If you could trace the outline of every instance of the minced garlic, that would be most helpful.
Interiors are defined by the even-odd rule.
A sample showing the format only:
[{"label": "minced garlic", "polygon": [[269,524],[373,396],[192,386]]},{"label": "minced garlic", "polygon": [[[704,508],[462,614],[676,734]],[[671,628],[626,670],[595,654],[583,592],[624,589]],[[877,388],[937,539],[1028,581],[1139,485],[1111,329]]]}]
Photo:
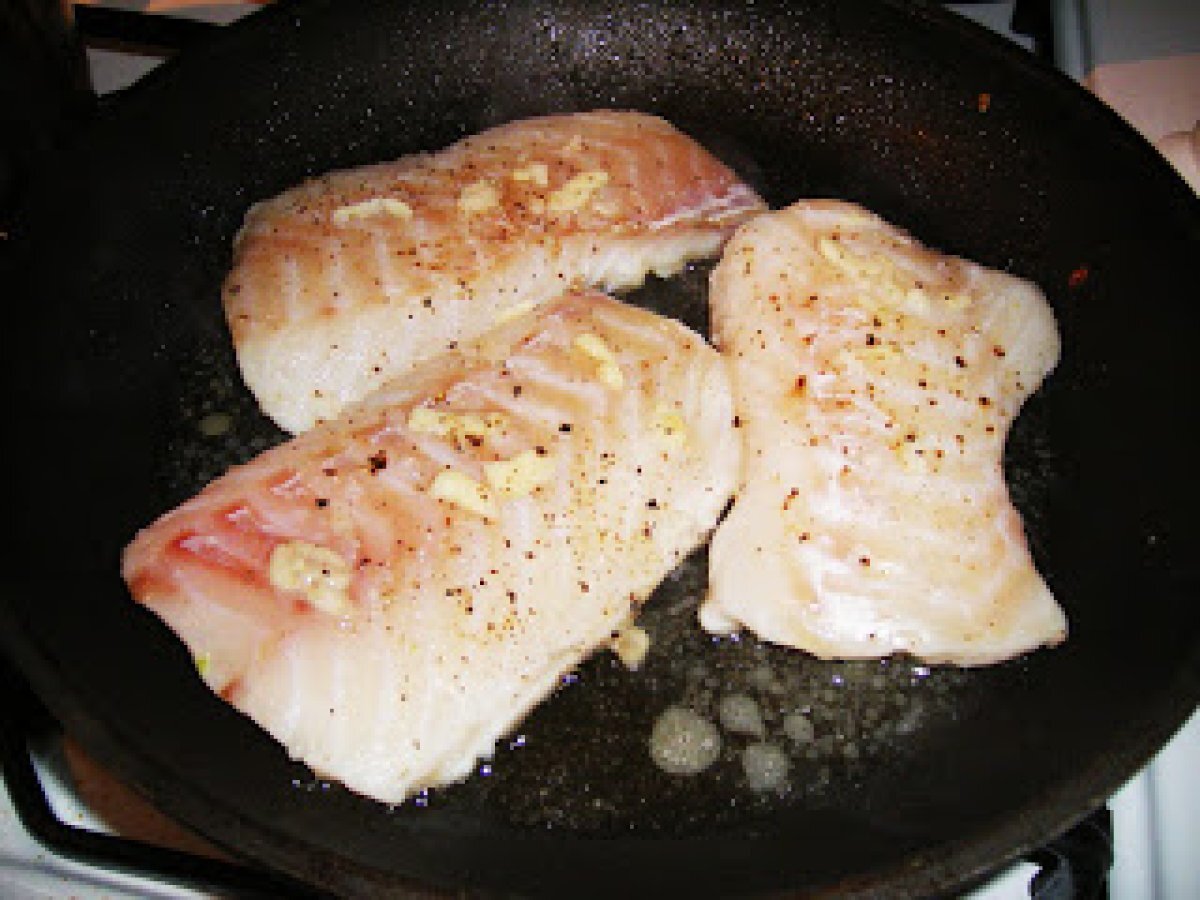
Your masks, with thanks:
[{"label": "minced garlic", "polygon": [[439,436],[445,436],[451,433],[454,414],[435,410],[424,407],[416,407],[411,410],[407,424],[407,428],[420,433],[433,434]]},{"label": "minced garlic", "polygon": [[504,324],[519,318],[535,309],[538,304],[534,301],[525,301],[511,306],[497,314],[494,320],[495,324]]},{"label": "minced garlic", "polygon": [[500,192],[494,184],[486,180],[481,180],[468,185],[462,189],[458,199],[458,208],[465,215],[473,215],[484,212],[498,206],[500,201]]},{"label": "minced garlic", "polygon": [[485,480],[502,497],[517,497],[527,495],[537,488],[551,481],[555,472],[555,466],[550,458],[527,450],[510,459],[491,462],[484,465]]},{"label": "minced garlic", "polygon": [[621,389],[624,385],[624,376],[610,347],[598,336],[591,332],[577,335],[573,342],[575,347],[599,364],[597,374],[600,380],[607,386],[613,389]]},{"label": "minced garlic", "polygon": [[529,182],[539,187],[546,187],[549,182],[549,168],[547,164],[540,162],[532,162],[527,165],[513,170],[511,176],[514,181],[523,182]]},{"label": "minced garlic", "polygon": [[850,275],[865,278],[871,278],[886,274],[884,261],[879,258],[866,257],[851,251],[841,242],[828,237],[821,237],[817,242],[817,248],[820,254],[826,261]]},{"label": "minced garlic", "polygon": [[612,640],[610,646],[614,653],[629,670],[636,671],[645,660],[650,648],[650,636],[642,627],[631,625],[621,630]]},{"label": "minced garlic", "polygon": [[407,424],[408,428],[416,432],[436,435],[440,437],[451,436],[459,443],[473,438],[477,441],[485,439],[490,435],[505,428],[507,419],[499,413],[478,414],[472,413],[458,413],[431,409],[427,407],[416,407],[411,410]]},{"label": "minced garlic", "polygon": [[577,174],[566,182],[563,186],[550,194],[547,201],[547,209],[552,213],[563,213],[578,210],[587,204],[599,190],[609,182],[609,174],[601,170],[592,170]]},{"label": "minced garlic", "polygon": [[466,474],[453,470],[442,470],[435,478],[430,487],[430,492],[435,498],[443,500],[482,516],[493,517],[496,513],[496,507],[487,488]]},{"label": "minced garlic", "polygon": [[962,292],[946,291],[931,292],[911,273],[898,266],[883,254],[861,254],[855,252],[842,241],[824,235],[815,242],[818,253],[831,265],[850,277],[864,281],[877,288],[877,292],[865,291],[859,292],[859,303],[872,312],[890,311],[889,307],[920,316],[929,315],[935,308],[935,297],[941,301],[940,307],[953,312],[966,309],[971,303],[970,295]]},{"label": "minced garlic", "polygon": [[681,415],[668,405],[660,403],[654,409],[651,425],[654,432],[659,441],[674,449],[679,449],[686,445],[688,436],[686,425]]},{"label": "minced garlic", "polygon": [[396,198],[379,197],[340,207],[334,210],[332,214],[332,221],[338,225],[344,225],[353,220],[378,216],[389,216],[403,220],[411,219],[414,213],[411,207],[403,201]]},{"label": "minced garlic", "polygon": [[622,371],[618,365],[614,363],[603,363],[598,370],[598,376],[603,383],[608,387],[617,390],[621,389],[624,385],[624,377]]},{"label": "minced garlic", "polygon": [[329,548],[298,540],[278,543],[271,552],[268,567],[269,583],[277,589],[302,593],[311,606],[326,613],[339,615],[348,611],[350,603],[349,591],[352,573],[351,567],[341,554]]}]

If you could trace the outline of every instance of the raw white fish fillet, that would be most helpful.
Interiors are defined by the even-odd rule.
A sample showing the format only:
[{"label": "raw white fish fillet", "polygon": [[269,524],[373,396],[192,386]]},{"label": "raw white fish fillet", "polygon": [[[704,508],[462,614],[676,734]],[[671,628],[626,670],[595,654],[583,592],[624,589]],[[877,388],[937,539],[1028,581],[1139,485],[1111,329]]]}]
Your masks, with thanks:
[{"label": "raw white fish fillet", "polygon": [[746,627],[761,638],[827,658],[877,657],[903,651],[933,663],[989,664],[1066,638],[1067,619],[1033,564],[1018,513],[1010,501],[1001,464],[1007,431],[1018,410],[1058,361],[1059,338],[1051,309],[1038,289],[1026,281],[924,248],[911,237],[858,206],[814,200],[757,218],[738,231],[713,274],[711,296],[715,341],[730,361],[737,413],[745,443],[743,476],[734,506],[712,539],[709,592],[700,619],[710,632],[731,632]]},{"label": "raw white fish fillet", "polygon": [[585,656],[614,639],[660,580],[711,531],[732,492],[740,460],[725,362],[700,336],[674,321],[596,294],[563,297],[417,369],[326,423],[236,468],[138,534],[124,553],[123,572],[134,598],[154,611],[188,645],[207,684],[318,772],[381,801],[396,802],[421,789],[462,779]]},{"label": "raw white fish fillet", "polygon": [[223,291],[224,308],[244,379],[266,413],[287,431],[300,432],[325,419],[419,361],[474,338],[505,317],[553,299],[566,289],[583,284],[613,290],[639,285],[648,273],[672,275],[692,259],[714,255],[738,224],[765,207],[753,191],[695,141],[659,118],[634,112],[606,111],[526,119],[473,135],[436,154],[332,173],[305,183],[251,209],[235,243],[234,262]]}]

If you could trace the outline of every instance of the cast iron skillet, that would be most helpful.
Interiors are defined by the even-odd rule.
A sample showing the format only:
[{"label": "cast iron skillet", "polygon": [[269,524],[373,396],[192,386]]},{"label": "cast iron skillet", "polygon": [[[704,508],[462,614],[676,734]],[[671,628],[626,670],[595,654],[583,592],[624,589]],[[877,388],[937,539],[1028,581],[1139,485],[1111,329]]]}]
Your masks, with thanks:
[{"label": "cast iron skillet", "polygon": [[[1105,799],[1155,751],[1195,706],[1200,680],[1196,474],[1183,426],[1194,417],[1200,217],[1195,199],[1140,138],[1074,86],[998,40],[932,9],[893,2],[419,3],[318,1],[273,7],[169,65],[122,100],[42,180],[15,243],[18,276],[6,294],[20,330],[9,330],[4,357],[16,437],[7,450],[11,520],[4,585],[4,647],[75,736],[169,812],[249,857],[339,893],[425,888],[527,893],[824,891],[911,894],[949,892],[1062,830]],[[690,625],[703,559],[669,583],[646,612],[656,645],[646,670],[634,676],[599,656],[501,747],[490,773],[392,810],[321,782],[202,686],[182,649],[150,615],[132,606],[117,575],[118,552],[134,531],[228,465],[278,439],[238,383],[217,300],[232,237],[248,204],[320,171],[440,147],[463,134],[522,115],[597,107],[631,107],[664,115],[730,160],[777,206],[806,195],[861,201],[934,245],[1037,280],[1053,301],[1066,348],[1059,368],[1019,418],[1006,464],[1038,561],[1072,619],[1068,644],[991,670],[925,670],[909,662],[824,664],[745,641],[708,642]],[[808,707],[816,730],[812,746],[795,750],[789,795],[756,799],[739,781],[736,739],[710,774],[673,780],[649,765],[644,746],[651,720],[668,702],[691,702],[707,711],[726,689],[754,691],[769,708]],[[677,285],[654,284],[631,299],[703,320],[702,270]],[[234,423],[225,435],[204,432],[217,412]]]}]

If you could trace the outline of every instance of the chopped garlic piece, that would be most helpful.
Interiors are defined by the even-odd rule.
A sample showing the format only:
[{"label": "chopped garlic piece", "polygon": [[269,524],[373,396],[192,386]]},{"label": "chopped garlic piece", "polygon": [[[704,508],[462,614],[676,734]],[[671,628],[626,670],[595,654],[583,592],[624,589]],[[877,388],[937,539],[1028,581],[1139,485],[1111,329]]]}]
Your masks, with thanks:
[{"label": "chopped garlic piece", "polygon": [[624,376],[622,371],[618,365],[614,363],[603,363],[598,370],[598,376],[602,382],[608,387],[614,390],[618,390],[624,387]]},{"label": "chopped garlic piece", "polygon": [[823,236],[817,240],[817,249],[821,256],[829,263],[840,267],[845,262],[846,254],[844,250],[839,243],[827,237]]},{"label": "chopped garlic piece", "polygon": [[551,459],[528,450],[511,459],[485,463],[484,472],[487,482],[503,497],[517,497],[526,495],[552,480],[555,472],[555,466]]},{"label": "chopped garlic piece", "polygon": [[416,407],[411,410],[407,425],[409,429],[417,432],[442,436],[450,434],[452,429],[453,414],[430,409],[426,407]]},{"label": "chopped garlic piece", "polygon": [[661,403],[655,407],[651,424],[656,436],[663,443],[672,448],[678,449],[686,445],[688,436],[686,425],[681,415],[669,406]]},{"label": "chopped garlic piece", "polygon": [[577,336],[573,343],[575,347],[594,360],[599,363],[597,374],[600,380],[607,386],[613,389],[621,389],[624,385],[624,376],[611,349],[599,336],[589,332]]},{"label": "chopped garlic piece", "polygon": [[593,359],[599,362],[615,362],[616,358],[611,349],[603,339],[594,333],[589,332],[578,335],[573,342],[574,346]]},{"label": "chopped garlic piece", "polygon": [[869,278],[885,275],[894,275],[886,268],[891,265],[881,259],[865,257],[851,251],[841,242],[828,237],[821,237],[817,243],[817,249],[824,259],[847,274],[858,277]]},{"label": "chopped garlic piece", "polygon": [[503,324],[519,318],[532,311],[537,307],[537,303],[533,301],[525,301],[514,305],[502,311],[496,316],[494,320],[496,324]]},{"label": "chopped garlic piece", "polygon": [[[913,276],[882,256],[871,257],[856,254],[843,242],[822,236],[817,242],[817,250],[825,260],[846,275],[869,282],[873,290],[858,291],[858,302],[871,312],[886,312],[896,308],[915,315],[928,315],[933,309],[933,296]],[[969,295],[957,292],[939,293],[945,308],[954,311],[965,309],[971,302]]]},{"label": "chopped garlic piece", "polygon": [[373,198],[361,202],[340,207],[334,210],[332,214],[332,221],[338,225],[344,225],[353,220],[383,215],[390,216],[403,220],[411,219],[413,215],[413,210],[408,204],[401,200],[394,198]]},{"label": "chopped garlic piece", "polygon": [[478,437],[486,437],[497,432],[503,431],[507,426],[507,419],[501,413],[488,413],[483,415],[471,414],[463,414],[460,418],[460,429],[463,435]]},{"label": "chopped garlic piece", "polygon": [[430,487],[430,492],[435,498],[443,500],[482,516],[495,516],[496,508],[487,489],[476,480],[460,472],[452,470],[442,470],[435,478]]},{"label": "chopped garlic piece", "polygon": [[600,189],[609,182],[609,173],[599,170],[593,170],[577,174],[549,196],[547,204],[548,210],[553,213],[562,213],[577,210],[586,205]]},{"label": "chopped garlic piece", "polygon": [[473,413],[456,413],[430,409],[426,407],[414,407],[410,413],[407,425],[411,430],[421,433],[432,434],[440,437],[451,436],[458,442],[462,442],[470,438],[485,439],[490,435],[505,428],[507,419],[499,413],[490,413],[482,415]]},{"label": "chopped garlic piece", "polygon": [[635,625],[630,625],[619,632],[612,640],[610,644],[611,649],[626,667],[632,671],[636,671],[646,659],[650,646],[650,635],[642,628]]},{"label": "chopped garlic piece", "polygon": [[511,174],[512,180],[520,182],[530,182],[539,187],[546,187],[549,182],[549,169],[547,164],[539,162],[533,162],[523,167],[514,169]]},{"label": "chopped garlic piece", "polygon": [[489,181],[482,180],[473,183],[463,188],[458,199],[458,207],[461,212],[467,215],[472,215],[487,211],[499,205],[500,199],[500,194],[496,186]]},{"label": "chopped garlic piece", "polygon": [[329,548],[294,539],[277,544],[271,552],[268,567],[268,577],[271,585],[280,590],[301,592],[311,606],[326,613],[338,615],[348,612],[350,603],[349,592],[352,573],[350,565],[339,553]]}]

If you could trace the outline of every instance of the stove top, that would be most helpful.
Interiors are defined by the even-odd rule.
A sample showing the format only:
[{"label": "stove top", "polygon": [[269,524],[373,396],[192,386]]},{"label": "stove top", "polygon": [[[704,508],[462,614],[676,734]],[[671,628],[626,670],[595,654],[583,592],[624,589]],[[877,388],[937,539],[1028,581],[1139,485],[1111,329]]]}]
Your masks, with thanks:
[{"label": "stove top", "polygon": [[[192,898],[210,896],[302,896],[312,893],[276,875],[248,868],[153,808],[94,761],[59,729],[8,670],[1,670],[7,709],[18,710],[19,727],[5,727],[1,738],[6,790],[0,798],[0,895],[18,897]],[[1164,152],[1184,176],[1200,187],[1200,21],[1191,0],[1152,0],[1135,5],[1085,0],[1048,0],[1044,2],[984,2],[945,4],[951,9],[1050,59],[1106,100]],[[971,900],[1006,900],[1019,897],[1193,900],[1200,895],[1200,870],[1190,844],[1200,827],[1200,715],[1196,715],[1158,756],[1100,810],[1062,838],[983,883],[970,894]],[[79,8],[93,88],[102,96],[131,85],[178,47],[255,9],[258,3],[199,4],[188,0],[102,0]]]}]

